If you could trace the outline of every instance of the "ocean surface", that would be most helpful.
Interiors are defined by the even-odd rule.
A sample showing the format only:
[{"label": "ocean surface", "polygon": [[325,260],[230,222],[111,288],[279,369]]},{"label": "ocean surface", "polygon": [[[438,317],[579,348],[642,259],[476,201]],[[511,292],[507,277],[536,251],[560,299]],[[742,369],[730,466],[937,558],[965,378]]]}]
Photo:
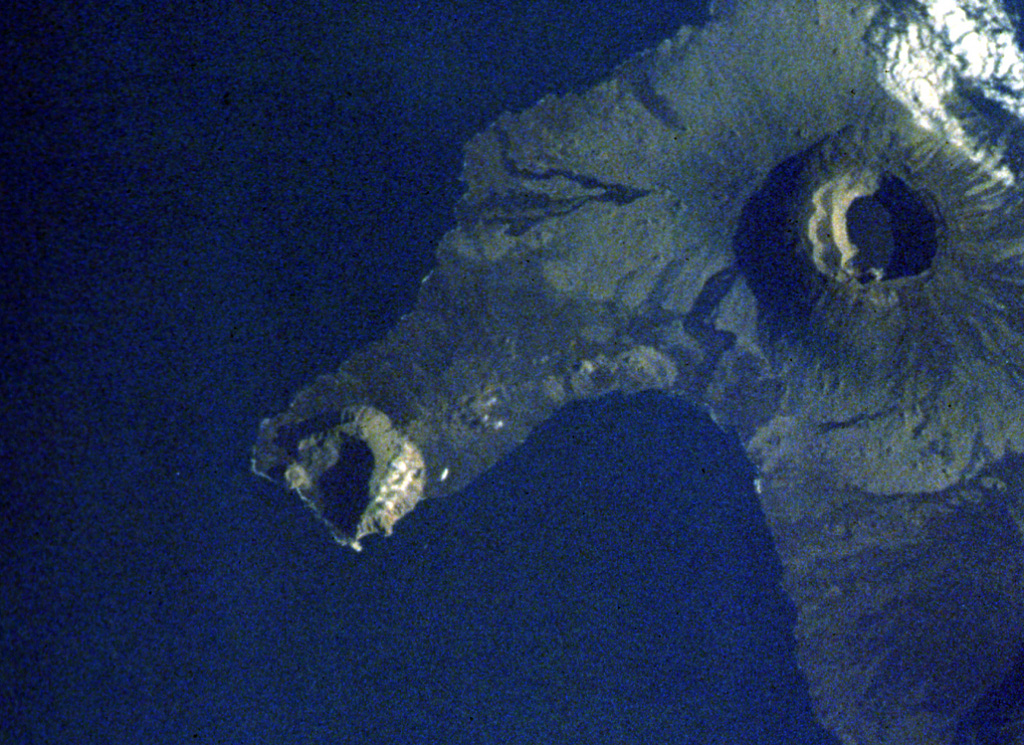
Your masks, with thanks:
[{"label": "ocean surface", "polygon": [[737,440],[682,403],[652,393],[571,406],[539,429],[519,451],[460,494],[420,506],[387,540],[369,540],[361,555],[337,546],[295,497],[249,473],[249,450],[261,418],[285,408],[292,393],[386,331],[411,306],[441,234],[453,225],[462,144],[505,110],[523,110],[545,94],[587,90],[627,57],[703,16],[693,2],[416,2],[302,3],[282,5],[77,3],[7,15],[7,56],[17,82],[4,109],[5,169],[3,278],[4,507],[0,646],[0,743],[634,743],[810,745],[836,742],[815,724],[789,636],[794,611],[778,587],[780,571]]}]

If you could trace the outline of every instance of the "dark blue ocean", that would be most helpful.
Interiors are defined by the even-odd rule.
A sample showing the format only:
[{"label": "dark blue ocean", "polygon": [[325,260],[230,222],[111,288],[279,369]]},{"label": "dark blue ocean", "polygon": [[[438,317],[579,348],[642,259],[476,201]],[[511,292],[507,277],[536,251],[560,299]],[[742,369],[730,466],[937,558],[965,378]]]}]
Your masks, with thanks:
[{"label": "dark blue ocean", "polygon": [[524,110],[544,94],[586,90],[621,61],[703,15],[691,2],[417,1],[383,3],[73,3],[47,8],[14,3],[3,19],[8,85],[3,108],[3,438],[0,743],[533,743],[834,744],[815,724],[789,636],[794,611],[778,587],[780,572],[737,440],[680,402],[651,394],[572,406],[540,428],[520,450],[464,492],[420,507],[388,540],[368,540],[362,555],[338,547],[295,497],[249,473],[249,451],[260,419],[284,409],[292,393],[386,331],[412,304],[440,236],[453,225],[462,144],[505,110]]}]

